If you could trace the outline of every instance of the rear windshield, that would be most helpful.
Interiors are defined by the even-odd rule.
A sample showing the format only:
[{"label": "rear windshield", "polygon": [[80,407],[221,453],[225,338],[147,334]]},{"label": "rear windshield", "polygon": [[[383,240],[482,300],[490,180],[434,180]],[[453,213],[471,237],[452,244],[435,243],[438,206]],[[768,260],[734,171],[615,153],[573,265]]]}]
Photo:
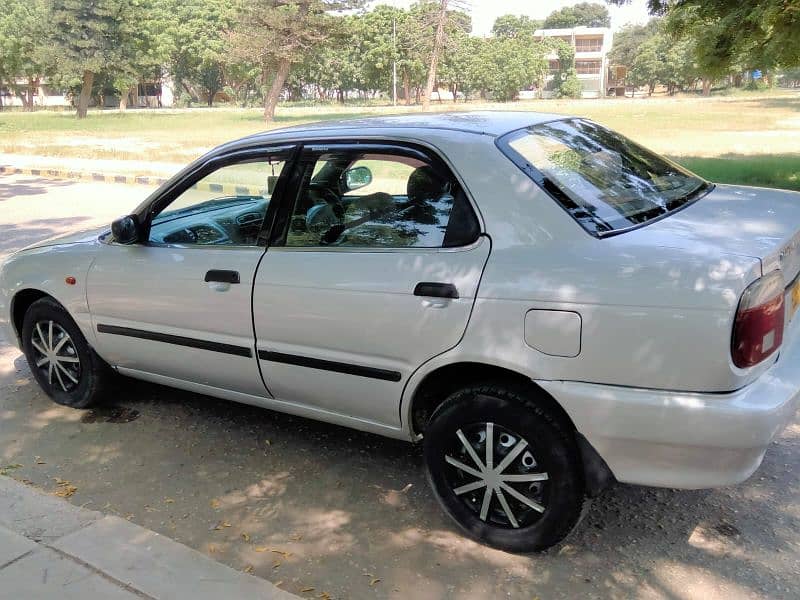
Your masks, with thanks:
[{"label": "rear windshield", "polygon": [[497,141],[500,149],[558,201],[586,230],[595,235],[604,236],[646,223],[680,208],[700,197],[711,185],[677,165],[622,136],[593,122],[581,119],[567,119],[545,123],[509,133]]}]

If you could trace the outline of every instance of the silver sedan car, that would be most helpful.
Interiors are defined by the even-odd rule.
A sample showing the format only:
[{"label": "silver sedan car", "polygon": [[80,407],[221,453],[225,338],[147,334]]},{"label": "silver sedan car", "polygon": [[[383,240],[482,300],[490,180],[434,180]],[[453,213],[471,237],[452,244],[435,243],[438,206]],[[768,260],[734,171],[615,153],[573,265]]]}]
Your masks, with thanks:
[{"label": "silver sedan car", "polygon": [[545,114],[483,112],[329,122],[260,134],[223,145],[194,162],[109,228],[48,240],[13,254],[0,268],[0,323],[19,344],[39,385],[58,403],[82,409],[99,400],[123,375],[423,444],[430,484],[444,509],[465,533],[491,546],[518,552],[541,550],[561,541],[578,522],[585,502],[614,481],[682,488],[721,486],[743,481],[757,469],[771,440],[795,414],[800,386],[800,345],[795,314],[800,301],[800,193],[712,184],[605,127],[584,119]]}]

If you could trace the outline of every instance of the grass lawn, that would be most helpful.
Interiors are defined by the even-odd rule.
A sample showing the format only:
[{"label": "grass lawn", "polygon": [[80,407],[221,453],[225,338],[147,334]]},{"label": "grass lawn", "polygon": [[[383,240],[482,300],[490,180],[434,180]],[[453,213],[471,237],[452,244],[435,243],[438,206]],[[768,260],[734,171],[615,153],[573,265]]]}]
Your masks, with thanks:
[{"label": "grass lawn", "polygon": [[[708,98],[695,97],[582,100],[575,101],[545,100],[500,104],[434,105],[436,110],[526,110],[585,116],[616,129],[648,147],[667,155],[713,181],[800,189],[800,92],[776,91],[765,94],[748,93]],[[327,105],[314,107],[279,106],[277,121],[266,128],[257,109],[202,108],[176,111],[154,110],[91,112],[88,119],[79,122],[71,113],[42,112],[30,114],[15,112],[0,113],[0,152],[57,157],[116,159],[184,163],[222,142],[270,128],[321,120],[418,111],[416,107],[355,107]]]}]

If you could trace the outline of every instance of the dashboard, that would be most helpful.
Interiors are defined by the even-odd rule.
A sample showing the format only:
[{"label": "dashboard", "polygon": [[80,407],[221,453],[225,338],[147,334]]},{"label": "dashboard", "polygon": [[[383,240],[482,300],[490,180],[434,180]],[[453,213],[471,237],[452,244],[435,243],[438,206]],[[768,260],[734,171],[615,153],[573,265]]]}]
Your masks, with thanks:
[{"label": "dashboard", "polygon": [[261,196],[236,196],[217,199],[182,210],[164,212],[157,216],[152,223],[150,235],[150,243],[200,245],[255,245],[265,216],[269,201]]}]

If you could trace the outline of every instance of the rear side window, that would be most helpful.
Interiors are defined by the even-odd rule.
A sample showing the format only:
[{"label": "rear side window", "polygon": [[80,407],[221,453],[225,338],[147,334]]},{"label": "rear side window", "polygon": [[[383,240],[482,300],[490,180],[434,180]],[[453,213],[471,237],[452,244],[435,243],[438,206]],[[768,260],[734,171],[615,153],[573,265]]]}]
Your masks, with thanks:
[{"label": "rear side window", "polygon": [[304,172],[290,217],[285,246],[290,247],[394,248],[439,248],[465,245],[475,241],[479,233],[478,222],[458,182],[447,169],[416,152],[376,148],[365,150],[349,148],[321,153],[310,152],[302,159]]},{"label": "rear side window", "polygon": [[643,224],[681,208],[699,197],[712,186],[679,166],[620,135],[597,124],[583,119],[566,119],[541,124],[507,134],[498,140],[498,147],[552,196],[575,219],[589,232],[600,237]]}]

